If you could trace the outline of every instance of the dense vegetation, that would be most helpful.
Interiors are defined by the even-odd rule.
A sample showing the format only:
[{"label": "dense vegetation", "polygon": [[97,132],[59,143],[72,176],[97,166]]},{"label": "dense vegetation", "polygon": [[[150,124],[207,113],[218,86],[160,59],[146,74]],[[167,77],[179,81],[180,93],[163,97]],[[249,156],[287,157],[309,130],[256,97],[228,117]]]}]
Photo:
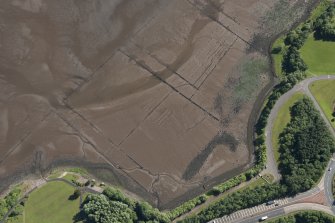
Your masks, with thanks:
[{"label": "dense vegetation", "polygon": [[318,181],[327,165],[332,153],[335,151],[335,146],[334,141],[324,121],[317,110],[315,109],[311,100],[307,98],[298,101],[291,109],[291,120],[280,136],[280,163],[279,168],[282,175],[282,183],[286,185],[290,194],[294,194],[308,190]]},{"label": "dense vegetation", "polygon": [[[0,199],[0,220],[2,220],[5,215],[10,209],[14,207],[20,198],[21,194],[21,189],[20,189],[17,187],[16,187],[7,195],[3,198]],[[23,209],[23,207],[20,203],[20,205],[16,206],[14,210],[9,217],[14,217],[22,213]]]},{"label": "dense vegetation", "polygon": [[197,214],[183,220],[179,223],[204,223],[216,218],[232,213],[236,211],[258,205],[265,202],[279,197],[285,195],[286,191],[285,187],[277,183],[273,184],[268,184],[249,189],[244,190],[235,192],[220,200],[212,204]]},{"label": "dense vegetation", "polygon": [[92,222],[102,223],[117,222],[131,223],[137,219],[135,213],[127,204],[117,201],[109,200],[105,195],[101,194],[102,195],[88,195],[87,201],[83,207],[83,211]]},{"label": "dense vegetation", "polygon": [[314,26],[315,28],[315,36],[317,39],[330,40],[334,41],[335,39],[335,23],[334,19],[335,13],[335,3],[332,3],[327,9],[324,13],[322,13],[316,21]]},{"label": "dense vegetation", "polygon": [[273,124],[271,131],[272,131],[271,138],[272,145],[273,149],[274,157],[277,165],[279,162],[280,155],[279,150],[279,137],[280,133],[282,133],[284,129],[289,122],[291,117],[290,114],[290,109],[294,104],[296,102],[304,97],[304,94],[301,92],[296,92],[287,100],[281,105],[278,111],[274,121]]},{"label": "dense vegetation", "polygon": [[335,222],[335,218],[332,216],[328,214],[322,212],[316,211],[304,211],[295,214],[279,218],[268,223],[333,223]]},{"label": "dense vegetation", "polygon": [[286,73],[292,73],[298,71],[305,71],[307,70],[307,66],[306,64],[302,59],[300,55],[300,53],[296,47],[289,47],[287,51],[285,53],[283,57],[282,67],[282,71],[283,71]]},{"label": "dense vegetation", "polygon": [[85,199],[81,213],[85,216],[85,220],[89,222],[100,223],[118,222],[123,223],[139,222],[143,223],[147,222],[154,223],[164,223],[171,222],[167,215],[154,208],[146,202],[137,202],[123,195],[121,191],[111,187],[107,187],[102,194],[96,195],[90,195]]}]

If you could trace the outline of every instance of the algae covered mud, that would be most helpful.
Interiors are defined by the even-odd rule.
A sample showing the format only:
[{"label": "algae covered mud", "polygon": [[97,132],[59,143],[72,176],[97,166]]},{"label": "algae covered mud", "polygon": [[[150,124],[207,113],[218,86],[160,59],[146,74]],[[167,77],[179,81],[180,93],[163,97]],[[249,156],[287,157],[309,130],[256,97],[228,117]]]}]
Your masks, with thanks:
[{"label": "algae covered mud", "polygon": [[272,84],[269,65],[264,49],[268,48],[272,38],[280,32],[288,29],[294,22],[299,20],[316,1],[261,0],[197,1],[190,0],[160,1],[151,0],[125,1],[67,1],[16,0],[0,2],[0,152],[0,189],[4,189],[11,183],[31,174],[43,174],[55,166],[70,165],[85,166],[96,175],[135,192],[161,208],[171,207],[215,184],[242,171],[252,164],[251,128],[265,93]]}]

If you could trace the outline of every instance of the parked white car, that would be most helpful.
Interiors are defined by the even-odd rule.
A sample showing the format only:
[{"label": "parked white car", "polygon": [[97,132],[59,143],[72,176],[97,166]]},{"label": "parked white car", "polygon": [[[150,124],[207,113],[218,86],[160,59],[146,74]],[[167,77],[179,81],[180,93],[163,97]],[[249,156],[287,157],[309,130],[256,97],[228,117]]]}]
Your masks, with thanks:
[{"label": "parked white car", "polygon": [[260,218],[260,221],[264,221],[269,218],[268,217],[268,216],[264,216]]}]

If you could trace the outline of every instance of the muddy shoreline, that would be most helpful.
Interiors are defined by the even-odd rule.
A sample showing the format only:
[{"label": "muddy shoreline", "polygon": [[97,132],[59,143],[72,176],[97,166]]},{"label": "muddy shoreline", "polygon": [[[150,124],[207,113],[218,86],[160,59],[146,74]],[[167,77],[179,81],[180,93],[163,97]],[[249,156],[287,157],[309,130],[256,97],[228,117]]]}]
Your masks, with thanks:
[{"label": "muddy shoreline", "polygon": [[[252,106],[251,112],[248,117],[247,126],[246,142],[249,152],[248,163],[239,167],[215,176],[206,176],[205,181],[205,185],[198,183],[193,189],[189,189],[186,193],[184,193],[180,196],[178,196],[171,200],[167,202],[161,202],[159,193],[154,189],[150,192],[142,182],[138,182],[134,177],[134,175],[131,175],[125,171],[122,171],[122,167],[118,168],[114,168],[110,165],[106,163],[103,163],[102,158],[95,154],[98,158],[96,158],[95,163],[79,158],[65,158],[52,160],[46,167],[41,167],[38,162],[41,162],[42,157],[43,154],[36,158],[37,159],[37,163],[34,163],[36,160],[29,161],[25,164],[20,164],[25,167],[23,169],[22,167],[10,176],[2,178],[0,185],[0,191],[7,187],[14,182],[18,182],[25,178],[27,174],[34,173],[37,175],[49,173],[52,168],[55,168],[65,166],[78,166],[83,167],[98,178],[104,181],[112,183],[118,186],[123,187],[130,191],[135,192],[148,201],[152,204],[159,207],[161,209],[169,209],[177,206],[181,203],[187,200],[208,190],[213,186],[228,179],[233,176],[242,172],[253,165],[253,149],[254,125],[257,120],[262,106],[266,98],[273,87],[278,81],[275,76],[274,71],[273,63],[270,53],[271,46],[272,42],[285,32],[284,30],[282,33],[278,34],[270,40],[271,44],[266,46],[267,48],[266,56],[271,58],[270,60],[271,68],[269,75],[268,75],[270,79],[268,84],[264,87],[263,87],[261,91],[257,96]],[[104,141],[99,141],[101,135],[99,135],[94,132],[96,129],[103,130],[104,126],[100,129],[95,122],[88,118],[90,126],[87,127],[87,123],[82,124],[80,117],[75,117],[80,121],[76,122],[71,119],[76,116],[70,112],[66,112],[60,111],[60,116],[57,114],[51,114],[56,116],[48,118],[48,124],[49,122],[53,125],[59,121],[63,121],[59,118],[63,118],[64,124],[59,124],[59,129],[66,129],[66,136],[73,135],[79,137],[81,141],[84,135],[84,142],[82,146],[81,145],[82,149],[87,147],[87,151],[83,151],[86,158],[85,152],[88,152],[94,149],[104,151],[100,154],[106,155],[104,154],[106,153],[110,159],[110,156],[114,164],[114,159],[118,160],[112,156],[119,155],[121,154],[114,154],[115,149],[106,143],[112,142],[119,139],[120,138],[112,139],[105,136],[103,131],[101,131],[103,136],[108,139]],[[127,62],[124,55],[118,54],[118,57],[113,61],[114,57],[110,60],[115,63],[114,64],[118,64],[118,61],[125,63],[127,67],[133,66],[136,74],[139,70],[142,72],[143,78],[148,78],[149,74],[145,72],[134,65],[134,61],[139,64],[143,61],[137,61],[134,59],[131,63]],[[124,163],[125,166],[130,165],[129,169],[135,169],[143,175],[143,171],[147,171],[143,166],[145,166],[140,162],[136,161],[138,164],[130,162],[127,158],[121,157],[125,160]],[[176,64],[175,74],[170,74],[175,76],[183,77],[177,81],[177,85],[173,85],[170,83],[164,83],[171,87],[182,85],[184,81],[189,79],[185,78],[180,74],[177,72],[177,68],[182,65],[179,64],[178,67]],[[187,178],[192,178],[201,168],[198,164],[193,167],[191,164],[188,170],[191,177],[184,177]],[[200,161],[205,162],[204,157],[209,155],[209,152],[213,151],[213,148],[209,148],[208,150],[200,151],[204,153],[203,158],[200,152]],[[88,80],[92,77],[77,77],[77,75],[74,84],[80,85],[82,80]],[[100,144],[98,146],[95,144],[89,141],[91,134],[96,134],[97,140]],[[178,90],[179,94],[184,94],[184,98],[189,98],[185,95],[189,95],[193,94],[187,91],[189,90]],[[303,15],[301,19],[293,24],[293,27],[297,25],[308,16],[309,12],[308,12]],[[214,127],[213,120],[209,120],[207,125],[203,125],[213,127],[209,130],[212,131]],[[159,75],[163,72],[159,71],[156,71],[153,69],[149,71],[154,75]],[[228,53],[232,46],[236,43],[236,39],[229,44]],[[86,115],[92,115],[89,113],[83,114],[79,112],[77,113],[86,119]],[[153,174],[148,177],[154,177],[159,180],[159,170],[157,175]],[[129,47],[127,50],[128,45],[125,50],[133,52],[133,48]],[[106,66],[113,66],[113,64],[109,65],[110,61],[102,65]],[[66,120],[64,117],[67,117],[68,113],[71,121]],[[168,91],[164,88],[160,88],[156,91],[162,91],[160,90]],[[82,153],[74,150],[73,154],[80,154]],[[128,3],[126,2],[119,7],[125,7]],[[147,61],[152,62],[152,58],[146,58]],[[205,103],[204,107],[208,110],[208,104]],[[201,92],[199,97],[202,101],[201,97],[203,92]],[[135,152],[132,150],[127,151],[130,153]],[[142,56],[140,53],[134,56]],[[109,134],[107,126],[106,134]],[[163,62],[163,64],[170,64],[167,62]],[[29,144],[28,149],[32,149],[30,145]],[[192,150],[195,155],[197,151]],[[106,121],[113,121],[111,118]],[[110,137],[115,137],[112,133]],[[153,159],[157,158],[153,154]],[[316,3],[309,7],[312,8]],[[197,115],[194,119],[198,120]],[[71,129],[74,125],[75,130]],[[194,109],[189,111],[193,113]],[[93,126],[93,132],[90,128]],[[104,70],[101,65],[98,69],[102,68]],[[87,95],[91,95],[89,91]],[[42,129],[39,133],[43,133]],[[198,131],[197,135],[201,135]],[[120,141],[120,145],[124,141]],[[222,35],[219,32],[218,36]],[[94,68],[94,73],[97,72]],[[129,134],[134,132],[134,130],[129,133]],[[58,135],[58,128],[56,132]],[[163,186],[164,186],[164,181],[162,182]],[[189,101],[193,102],[190,98]],[[95,110],[91,113],[94,114]],[[148,172],[151,174],[150,169]],[[172,66],[175,66],[174,62]],[[142,68],[145,67],[145,63]],[[155,66],[159,67],[159,65],[155,65]],[[92,98],[94,102],[95,98]],[[101,160],[101,163],[97,162]],[[104,124],[104,121],[101,122]],[[229,39],[230,37],[226,37]],[[187,71],[185,75],[187,75]],[[174,173],[173,171],[170,172]],[[193,42],[193,36],[192,39]]]}]

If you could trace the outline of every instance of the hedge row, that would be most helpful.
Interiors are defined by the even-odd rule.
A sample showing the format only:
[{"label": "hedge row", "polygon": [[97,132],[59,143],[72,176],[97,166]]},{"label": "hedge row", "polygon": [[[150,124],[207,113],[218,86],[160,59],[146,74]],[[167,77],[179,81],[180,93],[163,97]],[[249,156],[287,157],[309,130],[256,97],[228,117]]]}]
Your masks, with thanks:
[{"label": "hedge row", "polygon": [[208,196],[204,194],[201,195],[196,197],[190,200],[185,202],[181,205],[171,210],[167,213],[168,218],[171,220],[173,220],[182,215],[189,212],[190,211],[197,206],[204,203],[207,200]]}]

